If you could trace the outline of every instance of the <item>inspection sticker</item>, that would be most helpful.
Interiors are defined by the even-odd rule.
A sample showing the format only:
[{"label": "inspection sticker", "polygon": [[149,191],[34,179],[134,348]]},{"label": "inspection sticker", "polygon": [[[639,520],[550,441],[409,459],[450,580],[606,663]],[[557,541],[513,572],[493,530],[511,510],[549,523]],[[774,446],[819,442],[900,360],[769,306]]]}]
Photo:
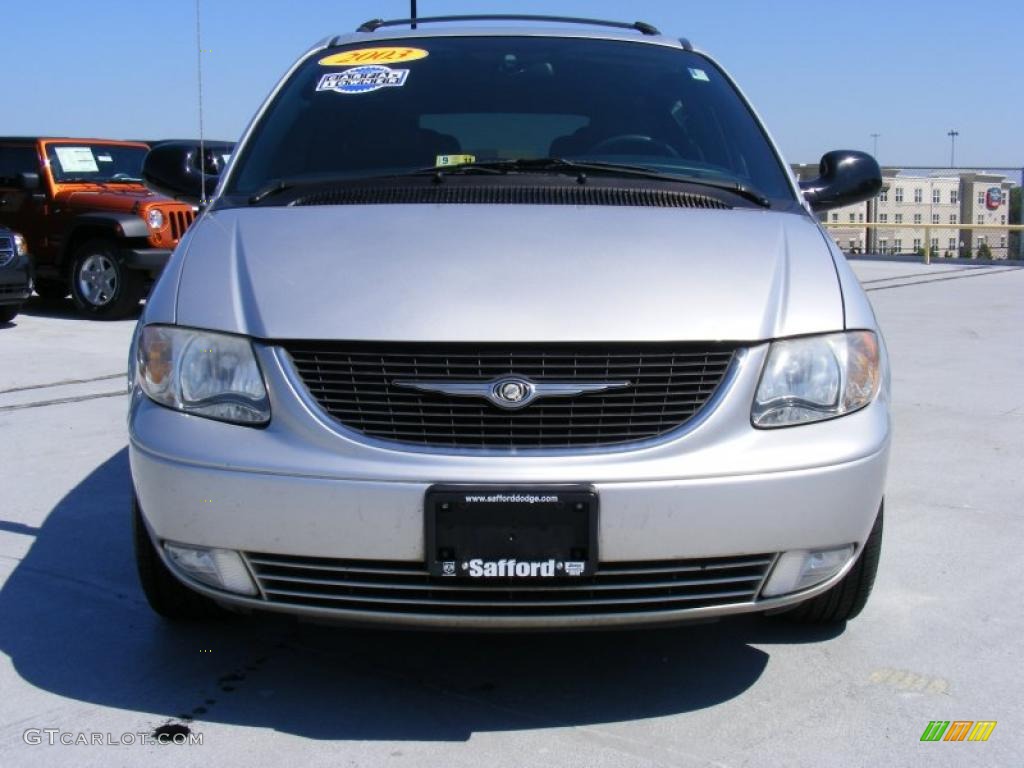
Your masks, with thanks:
[{"label": "inspection sticker", "polygon": [[456,154],[452,155],[436,155],[436,166],[441,167],[472,163],[476,162],[476,156],[469,154]]},{"label": "inspection sticker", "polygon": [[692,78],[700,81],[709,82],[709,78],[704,70],[699,68],[687,68]]},{"label": "inspection sticker", "polygon": [[324,74],[317,85],[316,91],[332,91],[345,94],[358,94],[376,91],[386,87],[400,87],[405,85],[409,70],[403,69],[392,69],[386,66],[378,65],[369,65],[351,68],[340,72]]},{"label": "inspection sticker", "polygon": [[362,64],[391,63],[412,61],[425,58],[429,55],[425,49],[406,47],[377,47],[352,50],[330,55],[319,60],[320,66],[348,66]]}]

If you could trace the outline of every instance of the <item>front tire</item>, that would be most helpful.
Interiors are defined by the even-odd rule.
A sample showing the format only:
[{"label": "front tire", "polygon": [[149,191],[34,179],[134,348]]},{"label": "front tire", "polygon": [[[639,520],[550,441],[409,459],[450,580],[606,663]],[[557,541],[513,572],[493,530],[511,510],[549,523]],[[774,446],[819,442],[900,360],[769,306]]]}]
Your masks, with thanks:
[{"label": "front tire", "polygon": [[144,293],[145,283],[143,274],[126,268],[118,254],[116,245],[112,240],[95,239],[87,242],[76,250],[72,262],[70,286],[74,302],[81,312],[96,319],[119,319],[129,314],[136,308]]},{"label": "front tire", "polygon": [[178,622],[198,621],[222,617],[227,613],[212,600],[186,587],[172,574],[158,554],[143,520],[137,499],[133,499],[133,531],[135,558],[140,582],[148,602],[155,612],[167,619]]},{"label": "front tire", "polygon": [[844,622],[854,618],[863,610],[872,591],[879,563],[883,528],[884,503],[880,507],[871,532],[854,566],[840,582],[824,593],[800,604],[780,615],[791,621],[804,624],[831,624]]}]

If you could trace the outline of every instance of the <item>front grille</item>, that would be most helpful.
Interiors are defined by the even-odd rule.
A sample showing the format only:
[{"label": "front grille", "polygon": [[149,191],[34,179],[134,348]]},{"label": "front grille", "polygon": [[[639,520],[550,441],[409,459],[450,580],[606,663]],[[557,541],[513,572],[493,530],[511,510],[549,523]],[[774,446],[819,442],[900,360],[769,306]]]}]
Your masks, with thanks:
[{"label": "front grille", "polygon": [[175,241],[179,240],[184,233],[194,220],[196,216],[195,212],[189,211],[176,210],[169,213],[172,237]]},{"label": "front grille", "polygon": [[[0,296],[22,296],[27,294],[27,284],[15,285],[7,284],[9,285],[0,285]],[[0,266],[3,266],[3,254],[0,252]]]},{"label": "front grille", "polygon": [[271,603],[312,608],[433,616],[545,617],[670,612],[754,601],[775,554],[750,555],[704,559],[601,563],[594,577],[550,582],[470,581],[432,577],[421,562],[328,559],[254,553],[246,554],[266,600]]},{"label": "front grille", "polygon": [[[595,345],[563,345],[379,344],[332,342],[288,342],[283,345],[311,395],[338,422],[371,437],[411,444],[465,448],[514,449],[620,445],[660,436],[685,424],[706,403],[720,385],[734,355],[734,345],[695,343]],[[585,382],[630,381],[629,389],[538,400],[519,410],[507,411],[485,400],[422,392],[394,386],[395,379],[418,380],[487,381],[512,373],[538,382]]]},{"label": "front grille", "polygon": [[0,267],[5,266],[13,260],[15,255],[12,239],[8,236],[0,237]]}]

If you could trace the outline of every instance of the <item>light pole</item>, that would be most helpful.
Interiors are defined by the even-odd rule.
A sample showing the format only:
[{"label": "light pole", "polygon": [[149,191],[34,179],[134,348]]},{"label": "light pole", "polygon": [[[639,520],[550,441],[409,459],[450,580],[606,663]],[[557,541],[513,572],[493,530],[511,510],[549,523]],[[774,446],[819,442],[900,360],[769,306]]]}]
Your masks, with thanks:
[{"label": "light pole", "polygon": [[878,155],[878,140],[881,134],[879,133],[871,133],[870,135],[873,140],[873,153],[872,153],[877,161]]},{"label": "light pole", "polygon": [[951,139],[951,157],[950,166],[951,168],[955,167],[955,145],[956,137],[959,136],[959,132],[952,128],[947,134]]}]

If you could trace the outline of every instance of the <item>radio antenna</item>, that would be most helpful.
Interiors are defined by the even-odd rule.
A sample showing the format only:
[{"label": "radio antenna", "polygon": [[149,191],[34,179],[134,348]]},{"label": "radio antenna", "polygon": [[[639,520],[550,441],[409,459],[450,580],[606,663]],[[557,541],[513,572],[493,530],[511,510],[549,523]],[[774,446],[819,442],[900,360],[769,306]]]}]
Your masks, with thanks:
[{"label": "radio antenna", "polygon": [[410,12],[411,28],[416,30],[417,26],[417,0],[410,0]]},{"label": "radio antenna", "polygon": [[201,192],[200,205],[205,206],[207,200],[206,189],[205,154],[203,110],[202,62],[200,0],[196,0],[196,27],[198,102],[199,142],[200,155],[199,160],[199,166],[201,185]]}]

